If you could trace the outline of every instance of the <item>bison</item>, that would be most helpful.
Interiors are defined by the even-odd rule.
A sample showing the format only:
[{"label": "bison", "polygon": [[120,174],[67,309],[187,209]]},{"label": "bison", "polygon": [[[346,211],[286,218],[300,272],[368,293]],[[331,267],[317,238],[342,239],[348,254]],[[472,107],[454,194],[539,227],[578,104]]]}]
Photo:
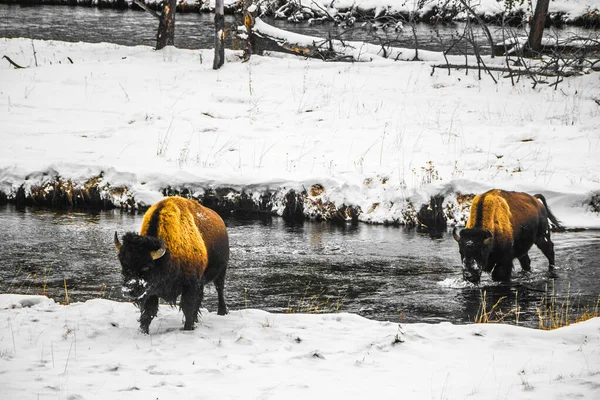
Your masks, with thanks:
[{"label": "bison", "polygon": [[534,242],[549,261],[548,273],[551,277],[555,277],[555,256],[548,219],[559,229],[563,229],[556,217],[551,213],[543,196],[539,194],[532,196],[526,193],[497,190],[491,190],[476,196],[473,200],[468,221],[465,228],[458,235],[456,227],[453,231],[454,240],[458,241],[461,258],[464,278],[473,283],[479,283],[482,271],[491,272],[493,281],[510,281],[514,257],[519,260],[522,270],[530,271],[530,260],[528,253]]},{"label": "bison", "polygon": [[121,244],[116,231],[114,239],[122,269],[124,285],[129,291],[141,312],[140,329],[143,333],[148,333],[150,323],[157,314],[160,297],[174,307],[178,297],[181,294],[180,307],[185,317],[184,330],[193,330],[198,318],[205,284],[214,282],[218,296],[218,315],[226,315],[227,309],[224,294],[225,275],[229,258],[229,240],[224,222],[217,213],[195,201],[178,197],[168,197],[155,204],[145,213],[140,234],[129,232],[123,235]]}]

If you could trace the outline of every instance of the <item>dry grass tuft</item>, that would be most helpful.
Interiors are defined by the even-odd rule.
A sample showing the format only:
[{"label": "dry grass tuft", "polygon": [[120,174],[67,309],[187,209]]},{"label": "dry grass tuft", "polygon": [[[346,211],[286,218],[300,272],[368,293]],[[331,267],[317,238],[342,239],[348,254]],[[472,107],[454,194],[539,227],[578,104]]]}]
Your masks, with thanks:
[{"label": "dry grass tuft", "polygon": [[591,306],[589,304],[581,305],[578,298],[575,305],[571,295],[569,285],[569,291],[565,299],[561,303],[558,300],[553,286],[552,292],[548,298],[546,289],[546,294],[543,296],[537,309],[539,325],[539,329],[546,330],[552,330],[567,326],[573,323],[582,322],[599,316],[600,295],[598,295],[595,305]]},{"label": "dry grass tuft", "polygon": [[[574,298],[569,291],[563,301],[559,300],[553,288],[550,293],[547,288],[540,301],[538,308],[537,306],[538,324],[539,329],[544,330],[551,330],[560,328],[571,324],[585,321],[596,317],[600,317],[600,294],[593,305],[582,305],[579,300]],[[487,295],[486,291],[480,291],[480,305],[476,316],[474,320],[475,323],[509,323],[519,325],[520,306],[518,304],[518,291],[515,295],[515,306],[511,308],[506,312],[502,310],[500,306],[506,298],[506,296],[499,298],[494,304],[490,306],[487,301]]]},{"label": "dry grass tuft", "polygon": [[506,296],[500,297],[488,310],[487,297],[487,291],[480,291],[480,305],[474,323],[508,323],[508,319],[514,317],[515,319],[515,324],[518,325],[519,319],[520,308],[518,305],[518,291],[515,295],[515,302],[516,306],[512,308],[507,312],[503,312],[499,305],[506,299]]},{"label": "dry grass tuft", "polygon": [[343,306],[343,297],[333,297],[327,296],[322,292],[318,294],[310,296],[306,293],[293,305],[291,296],[287,307],[284,313],[322,314],[325,313],[336,313],[340,311]]}]

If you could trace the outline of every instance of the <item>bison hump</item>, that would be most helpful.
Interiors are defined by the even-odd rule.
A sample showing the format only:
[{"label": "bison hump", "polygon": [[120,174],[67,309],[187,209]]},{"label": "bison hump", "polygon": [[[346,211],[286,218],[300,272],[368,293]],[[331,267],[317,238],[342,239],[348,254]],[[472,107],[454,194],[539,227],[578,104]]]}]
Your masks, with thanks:
[{"label": "bison hump", "polygon": [[505,198],[499,194],[500,190],[494,190],[483,194],[477,195],[472,202],[469,219],[465,228],[478,228],[492,232],[495,242],[512,242],[513,238],[513,228],[511,220],[512,216],[511,210],[509,204]]},{"label": "bison hump", "polygon": [[142,225],[141,234],[159,237],[163,240],[171,258],[171,267],[178,269],[186,276],[201,276],[204,272],[208,263],[207,249],[197,224],[198,214],[202,214],[202,207],[194,201],[178,197],[168,197],[150,208],[144,216]]}]

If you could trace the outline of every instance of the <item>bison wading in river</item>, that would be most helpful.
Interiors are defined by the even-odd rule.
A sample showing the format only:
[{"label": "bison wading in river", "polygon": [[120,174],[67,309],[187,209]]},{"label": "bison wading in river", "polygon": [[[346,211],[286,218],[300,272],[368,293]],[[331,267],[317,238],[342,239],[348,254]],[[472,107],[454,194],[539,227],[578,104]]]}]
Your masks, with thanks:
[{"label": "bison wading in river", "polygon": [[479,283],[482,271],[491,272],[493,281],[510,281],[514,257],[519,260],[522,270],[530,271],[529,249],[535,244],[543,253],[549,261],[548,274],[555,278],[555,256],[548,219],[558,228],[562,229],[560,223],[550,211],[543,196],[538,194],[533,196],[525,193],[504,191],[495,189],[476,196],[473,200],[468,221],[465,228],[458,235],[456,227],[452,233],[459,246],[464,278],[473,283]]},{"label": "bison wading in river", "polygon": [[155,204],[145,213],[140,234],[129,232],[124,235],[121,243],[116,232],[114,239],[122,269],[124,285],[129,290],[141,312],[140,329],[143,333],[148,333],[150,323],[157,313],[159,304],[159,296],[174,307],[180,294],[180,307],[185,317],[184,330],[193,330],[199,314],[205,284],[214,282],[218,296],[218,315],[225,315],[227,311],[224,295],[224,284],[229,255],[229,242],[225,224],[216,212],[199,204],[195,201],[177,197],[168,197]]}]

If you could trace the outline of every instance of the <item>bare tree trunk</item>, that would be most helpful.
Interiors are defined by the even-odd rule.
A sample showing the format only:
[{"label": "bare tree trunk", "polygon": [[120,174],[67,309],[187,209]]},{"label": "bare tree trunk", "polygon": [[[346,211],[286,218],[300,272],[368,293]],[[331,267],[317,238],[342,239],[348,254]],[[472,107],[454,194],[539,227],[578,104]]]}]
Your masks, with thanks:
[{"label": "bare tree trunk", "polygon": [[156,50],[159,50],[169,45],[174,45],[175,16],[177,0],[166,0],[160,19],[158,31],[157,35],[157,39]]},{"label": "bare tree trunk", "polygon": [[215,52],[213,64],[213,69],[219,69],[224,63],[224,0],[216,0],[215,7],[215,17],[214,21],[215,27]]},{"label": "bare tree trunk", "polygon": [[537,0],[535,11],[531,23],[531,25],[527,48],[526,51],[529,53],[539,53],[541,50],[541,42],[543,34],[544,28],[549,6],[549,0]]},{"label": "bare tree trunk", "polygon": [[248,37],[246,43],[246,47],[244,51],[244,59],[247,61],[254,52],[253,50],[254,46],[253,41],[252,31],[254,24],[254,22],[258,12],[258,7],[252,3],[252,0],[244,0],[244,25],[246,29]]}]

